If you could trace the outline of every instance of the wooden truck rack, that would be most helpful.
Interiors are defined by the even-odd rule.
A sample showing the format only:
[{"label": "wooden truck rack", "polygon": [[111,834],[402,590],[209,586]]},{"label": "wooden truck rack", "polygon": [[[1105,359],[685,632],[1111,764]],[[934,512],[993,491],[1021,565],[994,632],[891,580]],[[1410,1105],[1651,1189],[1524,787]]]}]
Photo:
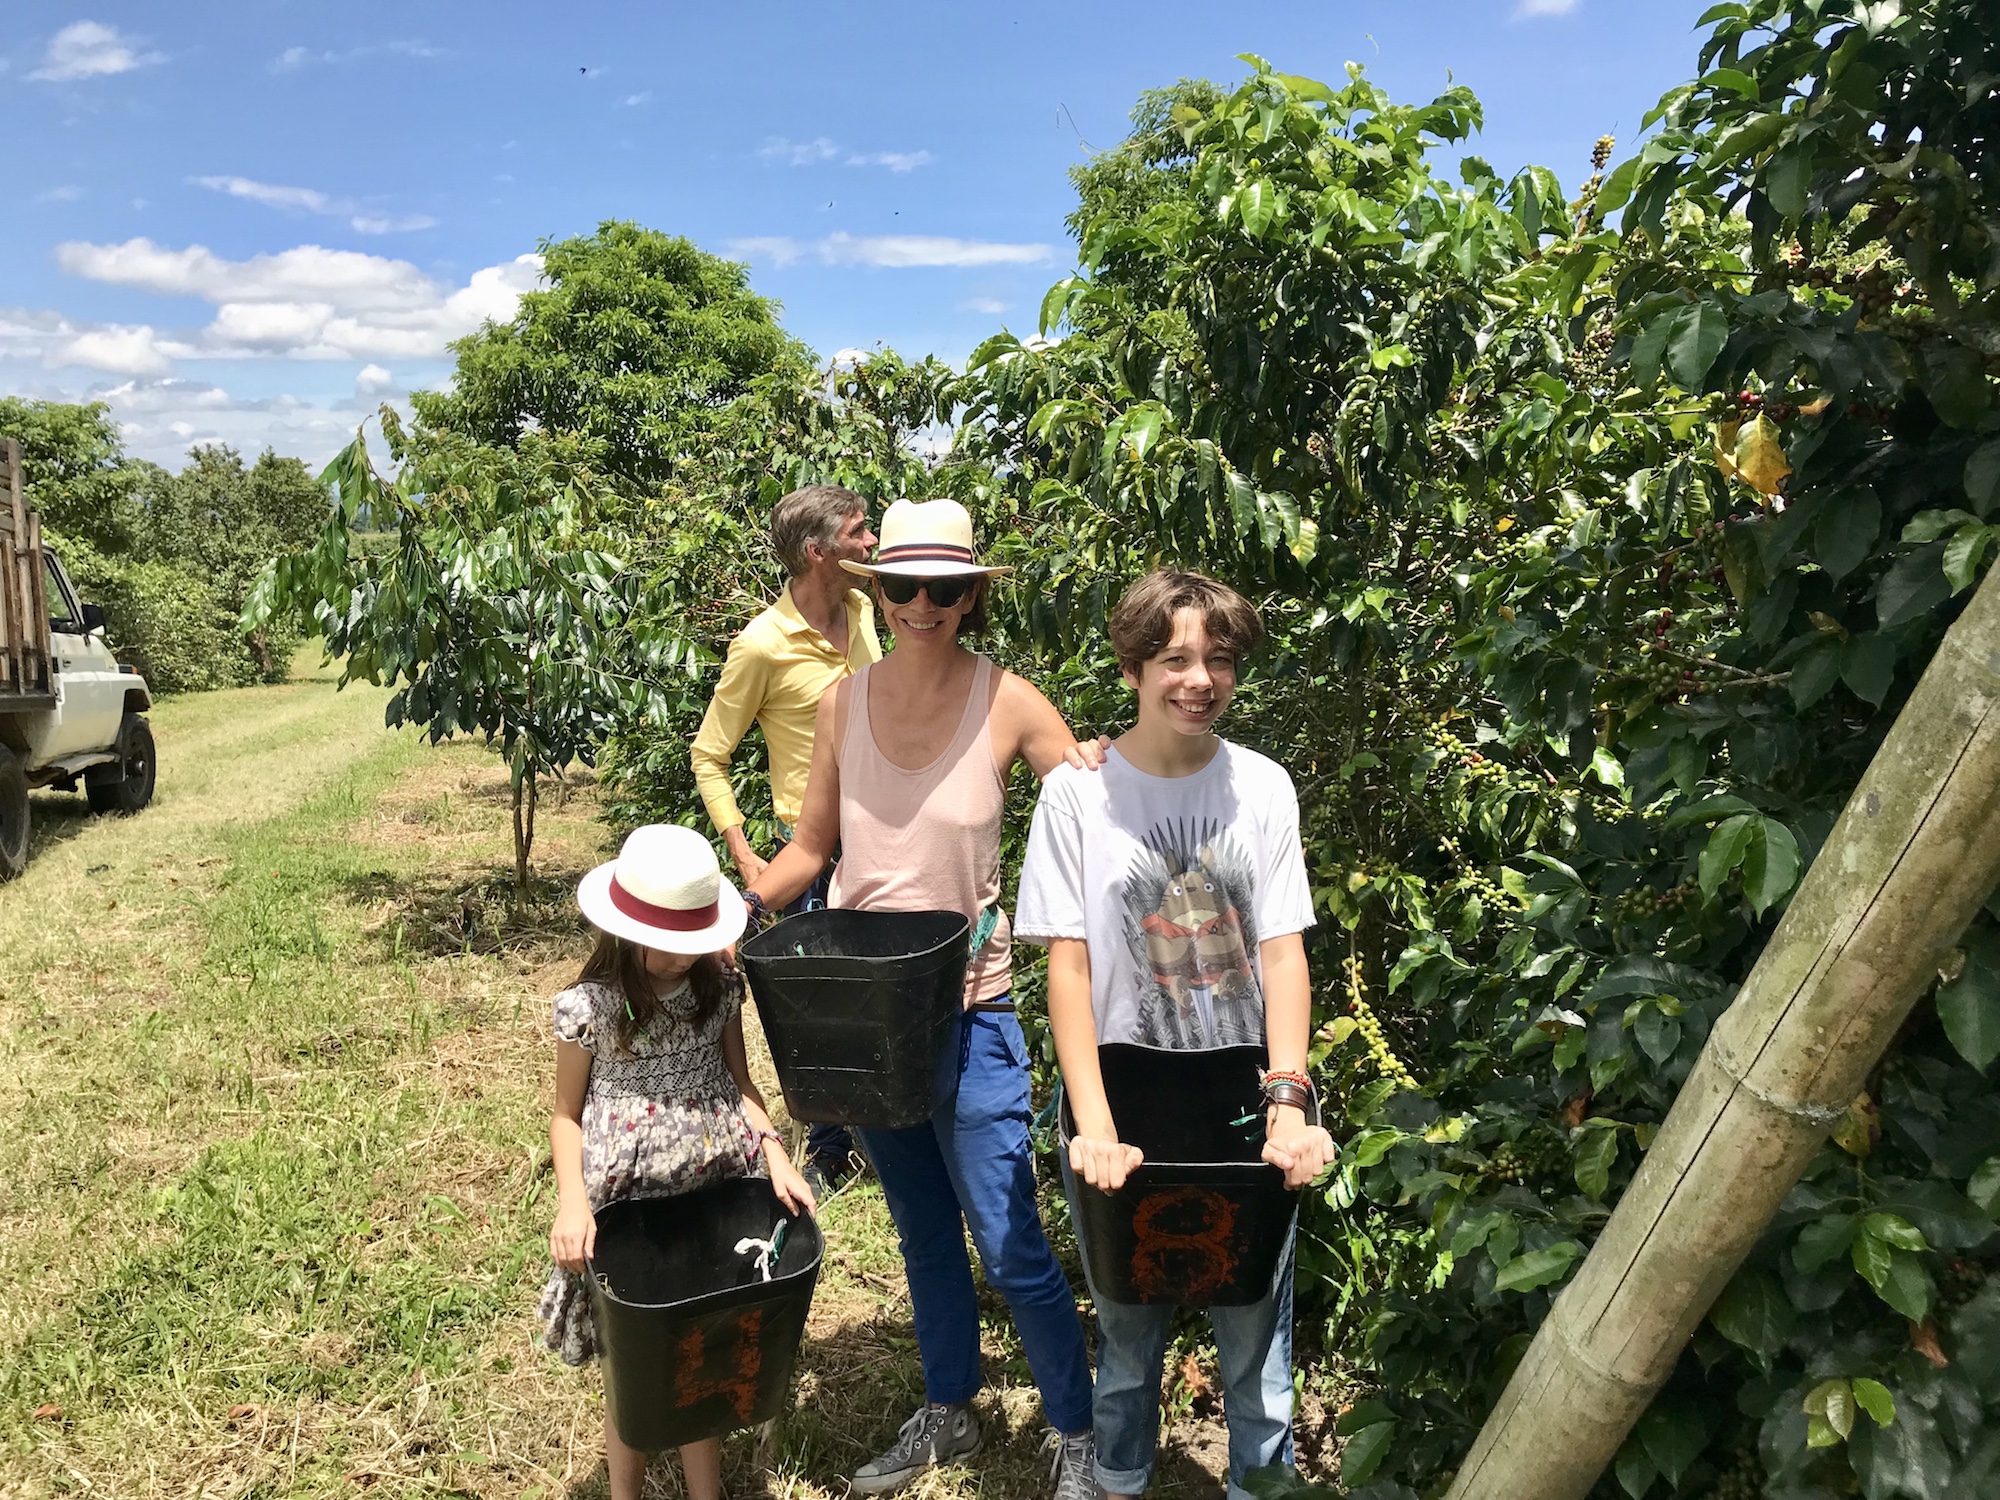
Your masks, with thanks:
[{"label": "wooden truck rack", "polygon": [[58,705],[52,681],[45,565],[38,517],[25,501],[19,440],[9,437],[0,441],[0,556],[0,709],[24,711],[51,710]]}]

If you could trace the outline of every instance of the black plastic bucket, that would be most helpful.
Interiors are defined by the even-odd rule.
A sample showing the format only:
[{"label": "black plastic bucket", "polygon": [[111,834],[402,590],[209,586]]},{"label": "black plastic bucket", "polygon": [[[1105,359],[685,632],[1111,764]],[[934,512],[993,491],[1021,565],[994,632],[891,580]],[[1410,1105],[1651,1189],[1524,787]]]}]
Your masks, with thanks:
[{"label": "black plastic bucket", "polygon": [[956,1094],[969,923],[956,911],[892,912],[822,909],[790,917],[741,945],[739,951],[791,1116],[796,1120],[876,1127],[904,1127],[922,1123]]},{"label": "black plastic bucket", "polygon": [[[1279,1169],[1260,1160],[1265,1136],[1265,1105],[1259,1077],[1267,1053],[1256,1045],[1184,1051],[1115,1042],[1097,1049],[1107,1100],[1121,1140],[1140,1149],[1145,1159],[1117,1192],[1107,1193],[1075,1179],[1074,1207],[1079,1243],[1096,1296],[1121,1304],[1168,1303],[1197,1306],[1240,1306],[1258,1302],[1268,1293],[1298,1202]],[[1060,1142],[1065,1162],[1075,1127],[1066,1094],[1060,1109]]]},{"label": "black plastic bucket", "polygon": [[[616,1200],[598,1210],[595,1249],[587,1271],[611,1418],[622,1441],[636,1449],[656,1452],[775,1418],[787,1406],[793,1369],[820,1267],[824,1242],[810,1215],[791,1216],[764,1178],[732,1180],[672,1197]],[[769,1240],[780,1223],[787,1227],[769,1282],[762,1279],[755,1253],[739,1254],[735,1247],[742,1238]]]}]

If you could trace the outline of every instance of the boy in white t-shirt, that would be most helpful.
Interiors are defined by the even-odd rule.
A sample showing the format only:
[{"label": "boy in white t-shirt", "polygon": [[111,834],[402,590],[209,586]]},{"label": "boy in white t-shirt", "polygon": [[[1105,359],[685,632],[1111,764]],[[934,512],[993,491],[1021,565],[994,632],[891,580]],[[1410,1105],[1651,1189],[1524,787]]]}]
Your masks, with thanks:
[{"label": "boy in white t-shirt", "polygon": [[[1043,784],[1021,878],[1014,934],[1049,946],[1049,1013],[1075,1129],[1064,1176],[1115,1192],[1141,1160],[1140,1150],[1120,1141],[1099,1070],[1097,1045],[1124,1041],[1185,1050],[1264,1042],[1268,1055],[1265,1159],[1284,1170],[1289,1187],[1310,1183],[1335,1156],[1329,1133],[1306,1120],[1310,986],[1302,934],[1314,921],[1301,846],[1296,792],[1284,768],[1213,733],[1235,687],[1239,659],[1262,642],[1263,627],[1250,603],[1205,575],[1162,569],[1128,588],[1108,621],[1124,680],[1137,694],[1137,720],[1093,774],[1058,768]],[[1292,1461],[1291,1327],[1293,1244],[1287,1240],[1268,1296],[1252,1306],[1212,1308],[1229,1428],[1231,1500],[1250,1500],[1242,1479],[1250,1469]],[[1161,1371],[1173,1307],[1109,1303],[1094,1295],[1100,1333],[1093,1406],[1099,1482],[1111,1496],[1138,1496],[1149,1482],[1156,1448]]]}]

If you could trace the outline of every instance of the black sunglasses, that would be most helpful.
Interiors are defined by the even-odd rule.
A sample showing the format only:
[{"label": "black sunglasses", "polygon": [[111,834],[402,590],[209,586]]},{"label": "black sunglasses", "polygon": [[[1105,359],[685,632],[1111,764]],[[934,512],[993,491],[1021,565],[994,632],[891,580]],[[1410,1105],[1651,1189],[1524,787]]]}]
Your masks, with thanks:
[{"label": "black sunglasses", "polygon": [[905,575],[877,574],[877,581],[887,599],[895,605],[902,606],[912,603],[920,590],[926,593],[932,605],[940,609],[951,609],[963,600],[976,580],[965,576],[924,579]]}]

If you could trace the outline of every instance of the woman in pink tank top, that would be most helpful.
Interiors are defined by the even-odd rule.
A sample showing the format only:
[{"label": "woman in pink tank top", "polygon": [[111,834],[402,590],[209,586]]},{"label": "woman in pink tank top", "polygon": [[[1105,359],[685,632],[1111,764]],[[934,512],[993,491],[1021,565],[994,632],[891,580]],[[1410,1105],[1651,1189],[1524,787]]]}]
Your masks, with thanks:
[{"label": "woman in pink tank top", "polygon": [[990,912],[991,932],[968,966],[957,1103],[919,1127],[860,1130],[900,1234],[925,1381],[927,1404],[902,1425],[890,1447],[852,1476],[855,1491],[871,1495],[900,1488],[932,1465],[968,1457],[980,1441],[970,1401],[981,1386],[978,1313],[964,1237],[969,1228],[991,1284],[1008,1301],[1050,1422],[1057,1500],[1096,1500],[1090,1377],[1074,1295],[1046,1241],[1036,1205],[1025,1042],[1010,1001],[1010,927],[999,907],[1001,822],[1008,774],[1018,760],[1043,777],[1060,763],[1096,764],[1096,746],[1081,750],[1056,709],[1034,687],[961,644],[959,634],[984,628],[986,578],[1001,570],[976,563],[969,516],[956,501],[903,502],[885,512],[875,563],[845,565],[874,579],[880,616],[894,633],[894,648],[882,661],[835,685],[820,702],[808,787],[796,836],[744,893],[754,912],[780,909],[808,887],[839,848],[829,904],[858,910],[959,910],[977,930]]}]

